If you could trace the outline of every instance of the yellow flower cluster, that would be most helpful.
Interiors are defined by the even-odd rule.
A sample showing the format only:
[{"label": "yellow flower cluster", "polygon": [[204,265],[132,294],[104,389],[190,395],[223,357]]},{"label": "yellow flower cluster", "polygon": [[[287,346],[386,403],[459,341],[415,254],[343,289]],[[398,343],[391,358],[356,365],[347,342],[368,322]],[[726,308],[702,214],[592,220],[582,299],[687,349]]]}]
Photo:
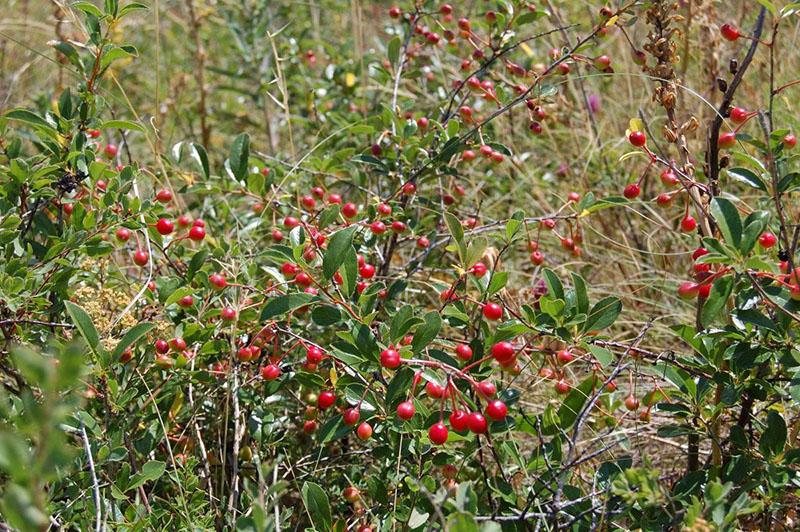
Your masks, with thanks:
[{"label": "yellow flower cluster", "polygon": [[[101,334],[108,333],[111,326],[116,318],[130,302],[130,296],[126,292],[108,288],[96,288],[84,285],[78,288],[72,297],[90,316],[96,328]],[[115,327],[115,331],[124,331],[137,324],[138,320],[133,313],[127,313]]]}]

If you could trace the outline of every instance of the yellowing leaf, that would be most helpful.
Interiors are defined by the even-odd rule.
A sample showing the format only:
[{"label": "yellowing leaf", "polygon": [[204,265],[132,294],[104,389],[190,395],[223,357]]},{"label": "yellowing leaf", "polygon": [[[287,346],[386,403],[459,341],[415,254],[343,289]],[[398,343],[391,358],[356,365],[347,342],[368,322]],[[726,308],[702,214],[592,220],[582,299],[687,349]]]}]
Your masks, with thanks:
[{"label": "yellowing leaf", "polygon": [[356,83],[356,76],[352,73],[349,72],[345,74],[345,84],[347,88],[353,87]]},{"label": "yellowing leaf", "polygon": [[330,380],[333,387],[335,387],[338,379],[338,375],[335,369],[335,367],[331,367],[330,372]]},{"label": "yellowing leaf", "polygon": [[525,52],[528,57],[533,57],[534,55],[533,50],[524,42],[520,44],[520,48]]},{"label": "yellowing leaf", "polygon": [[616,15],[612,17],[606,22],[605,26],[608,27],[612,26],[618,21],[619,17],[620,16]]},{"label": "yellowing leaf", "polygon": [[619,158],[619,162],[622,162],[633,157],[640,156],[648,157],[648,156],[645,152],[641,151],[632,151],[624,154]]},{"label": "yellowing leaf", "polygon": [[632,118],[629,122],[629,130],[632,131],[643,131],[644,129],[644,125],[642,121],[638,118]]}]

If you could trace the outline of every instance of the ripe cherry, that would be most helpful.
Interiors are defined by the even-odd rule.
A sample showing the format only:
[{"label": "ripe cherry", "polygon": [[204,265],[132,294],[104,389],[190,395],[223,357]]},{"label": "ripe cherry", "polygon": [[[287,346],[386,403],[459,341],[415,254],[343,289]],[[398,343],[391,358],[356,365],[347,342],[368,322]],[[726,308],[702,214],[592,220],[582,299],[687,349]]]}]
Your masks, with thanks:
[{"label": "ripe cherry", "polygon": [[636,183],[631,183],[625,187],[623,193],[624,197],[630,200],[634,199],[640,195],[641,191],[640,186]]},{"label": "ripe cherry", "polygon": [[375,267],[371,264],[363,264],[359,269],[359,275],[365,279],[369,279],[373,277],[375,273]]},{"label": "ripe cherry", "polygon": [[184,214],[185,215],[180,215],[177,219],[178,226],[183,228],[187,227],[191,224],[191,220],[189,216]]},{"label": "ripe cherry", "polygon": [[317,422],[314,420],[308,420],[304,422],[303,428],[303,432],[308,435],[309,434],[311,434],[317,430]]},{"label": "ripe cherry", "polygon": [[699,285],[698,294],[698,298],[705,299],[709,298],[711,288],[711,284],[709,283],[704,283]]},{"label": "ripe cherry", "polygon": [[797,143],[797,139],[795,135],[791,134],[786,134],[782,140],[783,145],[785,149],[790,149],[795,147]]},{"label": "ripe cherry", "polygon": [[566,394],[570,391],[571,387],[570,382],[564,379],[560,379],[560,380],[556,382],[555,387],[557,393],[562,394]]},{"label": "ripe cherry", "polygon": [[479,412],[473,412],[468,415],[467,424],[470,431],[476,434],[481,434],[487,432],[488,424],[485,417]]},{"label": "ripe cherry", "polygon": [[237,357],[240,362],[246,362],[250,360],[253,354],[251,349],[248,347],[241,347],[237,352]]},{"label": "ripe cherry", "polygon": [[191,240],[196,241],[202,241],[206,235],[206,231],[202,226],[194,225],[189,231],[188,235]]},{"label": "ripe cherry", "polygon": [[629,135],[628,139],[631,144],[636,147],[643,147],[646,143],[646,137],[644,133],[640,131],[632,131]]},{"label": "ripe cherry", "polygon": [[697,226],[696,220],[692,216],[687,214],[681,221],[681,228],[683,232],[691,232],[695,230]]},{"label": "ripe cherry", "polygon": [[445,387],[442,386],[431,381],[428,381],[425,386],[425,390],[428,396],[435,399],[439,399],[445,396],[446,391]]},{"label": "ripe cherry", "polygon": [[157,192],[156,197],[157,201],[161,203],[169,203],[172,199],[172,194],[170,190],[166,189],[161,189]]},{"label": "ripe cherry", "polygon": [[533,264],[538,266],[544,263],[545,258],[543,253],[539,251],[535,251],[530,254],[530,259]]},{"label": "ripe cherry", "polygon": [[149,258],[149,254],[145,251],[141,250],[137,250],[134,254],[133,260],[135,264],[142,267],[148,264]]},{"label": "ripe cherry", "polygon": [[669,206],[672,202],[674,196],[668,193],[660,193],[656,198],[656,203],[661,207],[665,207]]},{"label": "ripe cherry", "polygon": [[442,422],[438,422],[431,426],[428,431],[428,435],[430,439],[434,444],[439,445],[443,444],[447,441],[448,435],[448,429]]},{"label": "ripe cherry", "polygon": [[671,169],[667,168],[660,175],[660,179],[662,183],[666,186],[673,186],[679,183],[679,179],[678,178]]},{"label": "ripe cherry", "polygon": [[309,210],[313,210],[316,206],[316,201],[313,196],[309,195],[304,195],[301,199],[302,206]]},{"label": "ripe cherry", "polygon": [[162,218],[157,221],[156,226],[157,231],[162,235],[166,236],[173,232],[174,226],[173,222],[165,218]]},{"label": "ripe cherry", "polygon": [[221,316],[223,320],[228,321],[233,321],[236,317],[236,311],[231,307],[225,307],[221,312]]},{"label": "ripe cherry", "polygon": [[104,154],[108,159],[112,159],[117,155],[118,151],[118,149],[116,145],[112,144],[107,144],[104,148]]},{"label": "ripe cherry", "polygon": [[352,426],[358,422],[360,418],[360,409],[356,407],[348,408],[343,414],[343,421],[345,425]]},{"label": "ripe cherry", "polygon": [[487,269],[486,265],[481,262],[477,262],[476,264],[471,267],[469,271],[476,277],[479,278],[483,277],[487,273]]},{"label": "ripe cherry", "polygon": [[369,227],[370,227],[371,232],[376,235],[380,235],[384,233],[386,230],[386,226],[383,222],[379,221],[376,221],[371,223]]},{"label": "ripe cherry", "polygon": [[412,182],[406,182],[402,187],[402,193],[407,196],[409,196],[413,195],[416,191],[416,185]]},{"label": "ripe cherry", "polygon": [[495,421],[502,421],[506,417],[508,410],[506,405],[503,401],[499,400],[493,400],[488,403],[485,410],[486,416],[491,419]]},{"label": "ripe cherry", "polygon": [[572,191],[574,192],[569,192],[567,196],[568,201],[571,202],[575,203],[579,201],[580,201],[580,195],[576,192]]},{"label": "ripe cherry", "polygon": [[380,361],[382,366],[389,369],[394,369],[398,367],[401,363],[401,358],[399,352],[390,347],[381,352],[380,357]]},{"label": "ripe cherry", "polygon": [[777,242],[777,237],[771,232],[768,231],[763,233],[759,238],[759,243],[763,248],[767,249],[773,247]]},{"label": "ripe cherry", "polygon": [[490,320],[496,321],[501,319],[503,315],[503,307],[496,303],[488,303],[483,306],[483,313],[484,317]]},{"label": "ripe cherry", "polygon": [[308,274],[304,272],[299,272],[295,277],[295,281],[299,286],[306,287],[313,285],[313,280]]},{"label": "ripe cherry", "polygon": [[740,33],[738,29],[733,26],[729,24],[723,24],[720,28],[720,32],[723,38],[730,41],[735,41],[739,39]]},{"label": "ripe cherry", "polygon": [[400,419],[407,420],[411,419],[415,413],[415,407],[412,401],[404,401],[399,403],[396,409],[397,414]]},{"label": "ripe cherry", "polygon": [[337,204],[341,204],[342,202],[342,198],[340,194],[332,193],[328,195],[327,202],[332,205]]},{"label": "ripe cherry", "polygon": [[317,399],[317,405],[322,411],[332,406],[336,401],[336,396],[333,391],[327,390],[323,390],[319,395]]},{"label": "ripe cherry", "polygon": [[490,381],[482,381],[477,383],[476,388],[479,394],[485,398],[490,398],[494,396],[497,390],[495,385]]},{"label": "ripe cherry", "polygon": [[154,348],[155,346],[155,351],[160,354],[164,354],[168,352],[169,350],[169,346],[168,342],[162,339],[160,339],[155,341]]},{"label": "ripe cherry", "polygon": [[472,349],[468,345],[464,344],[459,344],[456,348],[456,353],[459,359],[466,361],[472,360],[473,353]]},{"label": "ripe cherry", "polygon": [[209,281],[214,287],[218,289],[224,289],[227,285],[227,281],[223,274],[218,273],[214,273],[209,276]]},{"label": "ripe cherry", "polygon": [[116,230],[115,235],[118,240],[122,242],[128,241],[132,233],[129,229],[124,227],[121,227]]},{"label": "ripe cherry", "polygon": [[324,353],[322,349],[314,345],[312,345],[307,347],[306,354],[306,362],[313,364],[318,364],[322,361],[324,357]]},{"label": "ripe cherry", "polygon": [[277,379],[281,375],[281,371],[278,365],[273,364],[269,364],[261,368],[261,375],[264,380],[271,381]]},{"label": "ripe cherry", "polygon": [[178,305],[184,308],[188,308],[192,306],[194,302],[193,298],[191,295],[187,295],[182,297],[178,300]]},{"label": "ripe cherry", "polygon": [[496,344],[492,347],[491,353],[493,358],[501,364],[506,364],[513,360],[515,356],[515,350],[513,345],[510,342],[504,341]]},{"label": "ripe cherry", "polygon": [[388,216],[390,215],[392,211],[392,207],[388,204],[384,203],[380,203],[377,207],[376,209],[380,215],[384,216]]},{"label": "ripe cherry", "polygon": [[562,364],[566,364],[574,360],[574,355],[569,350],[566,349],[558,351],[557,356],[557,360]]},{"label": "ripe cherry", "polygon": [[395,233],[401,233],[405,232],[407,228],[405,223],[401,221],[394,221],[391,225],[391,230]]},{"label": "ripe cherry", "polygon": [[402,12],[399,7],[395,6],[392,6],[389,10],[389,14],[391,18],[398,18],[401,16]]},{"label": "ripe cherry", "polygon": [[744,109],[740,107],[731,108],[729,116],[732,121],[737,124],[741,124],[747,120],[749,113]]},{"label": "ripe cherry", "polygon": [[342,214],[347,218],[352,218],[356,216],[358,212],[356,205],[352,203],[347,203],[342,206]]},{"label": "ripe cherry", "polygon": [[449,419],[450,424],[453,429],[458,432],[462,432],[468,429],[469,414],[467,412],[460,410],[455,410],[450,414]]},{"label": "ripe cherry", "polygon": [[430,244],[430,240],[426,237],[422,236],[417,239],[416,244],[417,248],[422,249],[426,249]]}]

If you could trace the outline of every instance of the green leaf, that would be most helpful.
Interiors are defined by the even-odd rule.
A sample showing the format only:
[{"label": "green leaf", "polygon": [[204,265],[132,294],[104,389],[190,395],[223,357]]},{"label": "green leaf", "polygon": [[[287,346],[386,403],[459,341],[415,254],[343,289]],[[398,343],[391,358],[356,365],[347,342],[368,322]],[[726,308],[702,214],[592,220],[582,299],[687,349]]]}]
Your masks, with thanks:
[{"label": "green leaf", "polygon": [[328,497],[321,487],[315,483],[305,482],[302,487],[302,495],[303,501],[314,525],[315,529],[322,531],[330,530],[331,526],[331,510]]},{"label": "green leaf", "polygon": [[323,258],[323,274],[326,279],[330,279],[344,262],[348,255],[347,251],[352,248],[352,243],[357,226],[353,225],[342,230],[338,231],[331,236],[328,246]]},{"label": "green leaf", "polygon": [[782,193],[800,187],[800,172],[793,172],[787,174],[782,177],[778,184],[778,191]]},{"label": "green leaf", "polygon": [[446,529],[450,532],[476,532],[478,529],[477,523],[471,514],[464,512],[457,512],[448,516]]},{"label": "green leaf", "polygon": [[448,229],[458,246],[459,256],[462,262],[464,262],[466,258],[466,246],[464,242],[464,234],[463,227],[457,217],[448,211],[447,210],[444,214],[445,219]]},{"label": "green leaf", "polygon": [[712,200],[710,207],[711,212],[723,236],[725,241],[736,249],[740,247],[742,232],[742,223],[738,211],[732,202],[724,198],[716,197]]},{"label": "green leaf", "polygon": [[545,282],[548,289],[548,295],[554,299],[559,299],[564,300],[565,298],[564,288],[558,276],[552,270],[545,268],[542,272],[545,278]]},{"label": "green leaf", "polygon": [[53,129],[52,125],[48,123],[45,119],[34,113],[25,109],[15,109],[5,114],[4,116],[9,119],[24,122],[33,125]]},{"label": "green leaf", "polygon": [[557,415],[559,422],[559,426],[562,430],[566,430],[574,424],[585,403],[593,392],[597,379],[593,374],[571,390],[559,408]]},{"label": "green leaf", "polygon": [[98,18],[104,18],[104,13],[100,9],[93,4],[87,1],[79,1],[71,4],[71,8],[80,10],[88,14],[90,14]]},{"label": "green leaf", "polygon": [[757,2],[763,6],[771,13],[773,17],[778,17],[778,11],[776,7],[771,1],[767,0],[756,0]]},{"label": "green leaf", "polygon": [[759,176],[749,169],[739,167],[727,169],[728,175],[735,180],[740,181],[750,186],[766,192],[767,190],[767,186]]},{"label": "green leaf", "polygon": [[205,149],[201,144],[191,143],[190,148],[190,155],[197,165],[202,171],[207,180],[210,176],[210,171],[208,155]]},{"label": "green leaf", "polygon": [[157,326],[151,322],[142,322],[129,329],[114,349],[112,356],[112,360],[117,360],[128,347],[132,345],[138,340]]},{"label": "green leaf", "polygon": [[165,473],[166,463],[159,461],[149,461],[143,465],[141,471],[132,477],[130,484],[126,486],[125,492],[137,488],[143,485],[147,482],[152,482],[159,479]]},{"label": "green leaf", "polygon": [[435,339],[440,331],[442,322],[439,313],[436,311],[432,311],[425,314],[423,323],[415,330],[412,343],[412,350],[416,353],[418,353]]},{"label": "green leaf", "polygon": [[125,16],[134,11],[141,10],[147,10],[150,8],[146,5],[138,2],[135,2],[128,4],[120,9],[117,18],[121,19]]},{"label": "green leaf", "polygon": [[487,295],[490,296],[496,293],[500,290],[505,287],[508,279],[508,272],[494,272],[487,290]]},{"label": "green leaf", "polygon": [[571,274],[573,282],[575,295],[575,301],[576,309],[579,314],[584,314],[588,312],[589,308],[589,303],[585,281],[580,275],[576,273]]},{"label": "green leaf", "polygon": [[248,134],[244,133],[236,137],[233,142],[230,155],[228,160],[231,173],[235,178],[240,180],[245,178],[248,173],[249,151],[249,146],[250,140]]},{"label": "green leaf", "polygon": [[786,443],[787,435],[787,428],[784,420],[780,413],[770,408],[767,415],[767,425],[761,436],[759,443],[759,448],[764,456],[768,458],[782,452]]},{"label": "green leaf", "polygon": [[396,67],[400,59],[401,40],[399,36],[396,36],[390,40],[387,46],[387,55],[389,60],[392,65]]},{"label": "green leaf", "polygon": [[101,129],[111,129],[134,130],[139,131],[144,133],[146,131],[144,127],[137,123],[132,121],[122,120],[110,120],[102,123]]},{"label": "green leaf", "polygon": [[708,298],[704,303],[701,316],[703,324],[707,326],[718,316],[725,306],[728,299],[732,291],[734,283],[733,275],[728,275],[717,279],[713,284]]},{"label": "green leaf", "polygon": [[621,312],[622,308],[622,303],[617,297],[610,296],[601,300],[594,305],[588,315],[583,327],[583,332],[589,332],[601,330],[608,327],[614,323]]},{"label": "green leaf", "polygon": [[305,293],[291,293],[271,299],[266,305],[262,311],[260,320],[268,320],[272,318],[289,312],[293,310],[306,305],[310,303],[315,297],[314,295]]},{"label": "green leaf", "polygon": [[97,348],[100,340],[99,335],[90,317],[82,307],[70,301],[65,301],[64,303],[67,311],[80,334],[92,350],[97,353]]}]

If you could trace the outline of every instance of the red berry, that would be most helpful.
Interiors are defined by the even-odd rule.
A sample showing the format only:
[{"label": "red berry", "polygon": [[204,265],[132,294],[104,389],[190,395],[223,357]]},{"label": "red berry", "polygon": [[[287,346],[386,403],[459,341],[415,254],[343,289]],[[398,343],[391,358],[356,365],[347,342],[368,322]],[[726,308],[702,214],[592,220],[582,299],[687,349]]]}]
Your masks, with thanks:
[{"label": "red berry", "polygon": [[415,407],[412,401],[405,401],[398,404],[396,411],[398,416],[398,417],[404,420],[409,420],[414,416],[415,412]]},{"label": "red berry", "polygon": [[264,380],[271,381],[276,379],[280,376],[281,372],[280,368],[274,364],[270,364],[261,368],[261,375]]},{"label": "red berry", "polygon": [[636,147],[643,147],[646,143],[646,137],[644,133],[640,131],[632,131],[629,135],[628,139],[631,144]]},{"label": "red berry", "polygon": [[738,29],[733,26],[729,24],[723,24],[720,28],[720,32],[723,37],[727,40],[732,41],[736,41],[740,37],[740,33]]},{"label": "red berry", "polygon": [[487,319],[495,321],[501,319],[503,315],[503,308],[499,304],[495,303],[488,303],[483,306],[483,314]]},{"label": "red berry", "polygon": [[482,381],[477,383],[476,387],[479,394],[486,398],[489,398],[494,396],[496,392],[496,386],[490,381]]},{"label": "red berry", "polygon": [[495,421],[499,421],[503,420],[506,416],[508,411],[506,404],[500,400],[496,400],[488,402],[485,412],[487,417]]},{"label": "red berry", "polygon": [[188,235],[191,240],[196,241],[202,241],[206,234],[205,230],[202,226],[194,225],[190,230]]},{"label": "red berry", "polygon": [[384,203],[380,203],[376,208],[379,214],[383,215],[381,216],[386,216],[390,215],[392,211],[392,207],[388,204]]},{"label": "red berry", "polygon": [[310,434],[316,431],[317,429],[317,422],[313,420],[308,420],[304,422],[303,428],[303,432],[306,434]]},{"label": "red berry", "polygon": [[324,357],[324,353],[322,349],[316,346],[312,345],[307,348],[306,353],[306,359],[308,363],[314,364],[318,364],[322,361]]},{"label": "red berry", "polygon": [[629,395],[625,400],[625,406],[629,411],[633,411],[639,408],[639,401],[635,396],[631,395]]},{"label": "red berry", "polygon": [[535,251],[530,254],[530,259],[533,264],[538,266],[539,265],[543,264],[543,263],[545,259],[544,254],[539,251]]},{"label": "red berry", "polygon": [[405,232],[407,227],[405,223],[401,221],[394,221],[391,225],[391,230],[396,233],[401,233]]},{"label": "red berry", "polygon": [[456,354],[461,360],[468,361],[472,358],[473,354],[472,349],[468,345],[464,344],[459,344],[456,348]]},{"label": "red berry", "polygon": [[170,190],[166,189],[161,189],[157,192],[156,197],[157,201],[164,203],[169,203],[172,199],[172,194]]},{"label": "red berry", "polygon": [[438,422],[433,425],[429,428],[428,433],[430,439],[434,444],[439,445],[443,444],[447,441],[448,435],[448,429],[442,422]]},{"label": "red berry", "polygon": [[479,278],[484,276],[487,271],[487,267],[482,262],[478,262],[470,268],[470,271],[474,276]]},{"label": "red berry", "polygon": [[416,191],[416,185],[412,182],[406,182],[402,187],[402,193],[407,196],[413,195]]},{"label": "red berry", "polygon": [[117,146],[113,144],[107,144],[104,148],[104,153],[107,158],[110,159],[114,158],[117,155],[118,151]]},{"label": "red berry", "polygon": [[190,295],[186,295],[179,299],[178,304],[178,305],[182,307],[187,308],[192,306],[194,302],[193,297]]},{"label": "red berry", "polygon": [[357,429],[357,434],[359,438],[363,441],[367,440],[371,437],[373,433],[373,429],[371,425],[366,422],[362,422]]},{"label": "red berry", "polygon": [[295,281],[299,286],[306,287],[313,285],[313,280],[308,274],[304,272],[299,272],[295,277]]},{"label": "red berry", "polygon": [[686,215],[681,222],[681,227],[682,231],[687,232],[691,232],[695,230],[697,226],[696,220],[690,215]]},{"label": "red berry", "polygon": [[795,147],[797,143],[797,139],[795,135],[791,134],[788,134],[783,138],[782,142],[784,146],[785,149],[790,149]]},{"label": "red berry", "polygon": [[131,235],[131,231],[125,227],[121,227],[116,230],[115,235],[117,239],[123,242],[124,242],[128,241]]},{"label": "red berry", "polygon": [[358,422],[360,418],[360,409],[356,407],[345,410],[343,414],[343,421],[345,425],[352,426]]},{"label": "red berry", "polygon": [[386,231],[386,227],[384,223],[380,221],[375,221],[370,224],[370,229],[373,234],[378,235],[382,234]]},{"label": "red berry", "polygon": [[174,228],[173,222],[165,218],[162,218],[157,221],[156,226],[157,231],[161,234],[165,236],[173,232]]},{"label": "red berry", "polygon": [[149,258],[149,254],[145,251],[141,250],[137,250],[134,254],[134,258],[133,259],[135,264],[142,267],[148,264]]},{"label": "red berry", "polygon": [[335,393],[329,390],[325,390],[320,393],[317,400],[317,405],[320,409],[324,410],[330,407],[335,403],[336,399]]},{"label": "red berry", "polygon": [[169,346],[168,342],[162,339],[158,339],[160,340],[156,340],[155,344],[154,344],[156,352],[160,354],[164,354],[168,352],[169,350]]},{"label": "red berry", "polygon": [[363,264],[359,269],[359,275],[365,279],[369,279],[373,277],[375,273],[375,267],[370,264]]},{"label": "red berry", "polygon": [[442,398],[445,394],[445,388],[442,386],[428,380],[425,387],[426,392],[431,398],[438,399]]},{"label": "red berry", "polygon": [[470,431],[477,434],[481,434],[486,432],[488,424],[485,418],[481,413],[477,412],[473,412],[468,415],[467,424]]},{"label": "red berry", "polygon": [[462,432],[468,429],[469,418],[469,414],[467,412],[460,410],[456,410],[450,414],[449,419],[450,424],[452,428],[458,432]]},{"label": "red berry", "polygon": [[679,179],[678,178],[671,169],[667,168],[660,175],[660,179],[662,183],[666,186],[673,186],[679,183]]},{"label": "red berry", "polygon": [[214,273],[209,276],[209,281],[214,287],[218,289],[222,289],[226,287],[227,283],[226,279],[223,275],[218,273]]},{"label": "red berry", "polygon": [[565,394],[569,392],[571,388],[570,382],[564,379],[560,379],[562,380],[557,381],[555,385],[556,392],[560,394]]},{"label": "red berry", "polygon": [[380,361],[382,366],[386,368],[393,369],[398,367],[401,363],[401,358],[399,353],[395,350],[390,347],[390,348],[383,350],[380,355]]},{"label": "red berry", "polygon": [[634,199],[640,195],[641,191],[640,186],[636,183],[631,183],[625,187],[623,193],[624,197],[630,200]]},{"label": "red berry", "polygon": [[351,203],[347,203],[342,206],[342,214],[347,218],[354,218],[357,214],[358,210],[355,204]]},{"label": "red berry", "polygon": [[746,121],[749,113],[744,109],[740,107],[731,108],[729,116],[732,121],[737,124],[740,124]]},{"label": "red berry", "polygon": [[491,353],[493,358],[501,364],[506,364],[513,360],[515,356],[515,350],[513,345],[510,342],[504,341],[496,344],[492,347]]},{"label": "red berry", "polygon": [[574,359],[574,355],[570,351],[565,349],[566,350],[560,350],[557,354],[557,359],[560,363],[565,364],[569,363]]},{"label": "red berry", "polygon": [[186,215],[182,215],[178,217],[177,222],[179,226],[184,228],[189,226],[191,223],[190,217]]},{"label": "red berry", "polygon": [[392,6],[389,10],[389,13],[390,17],[394,18],[398,18],[400,17],[402,12],[401,12],[400,8],[396,6]]},{"label": "red berry", "polygon": [[680,284],[678,288],[678,293],[681,298],[686,299],[692,299],[698,296],[699,288],[698,284],[690,281],[688,281]]},{"label": "red berry", "polygon": [[221,312],[221,316],[223,320],[227,321],[231,321],[235,319],[236,317],[236,311],[231,307],[225,307]]},{"label": "red berry", "polygon": [[763,248],[767,249],[773,247],[777,242],[776,236],[772,233],[767,231],[763,233],[759,238],[759,243]]},{"label": "red berry", "polygon": [[313,196],[309,195],[304,195],[301,199],[301,203],[306,209],[311,210],[315,208],[316,206],[316,201]]}]

